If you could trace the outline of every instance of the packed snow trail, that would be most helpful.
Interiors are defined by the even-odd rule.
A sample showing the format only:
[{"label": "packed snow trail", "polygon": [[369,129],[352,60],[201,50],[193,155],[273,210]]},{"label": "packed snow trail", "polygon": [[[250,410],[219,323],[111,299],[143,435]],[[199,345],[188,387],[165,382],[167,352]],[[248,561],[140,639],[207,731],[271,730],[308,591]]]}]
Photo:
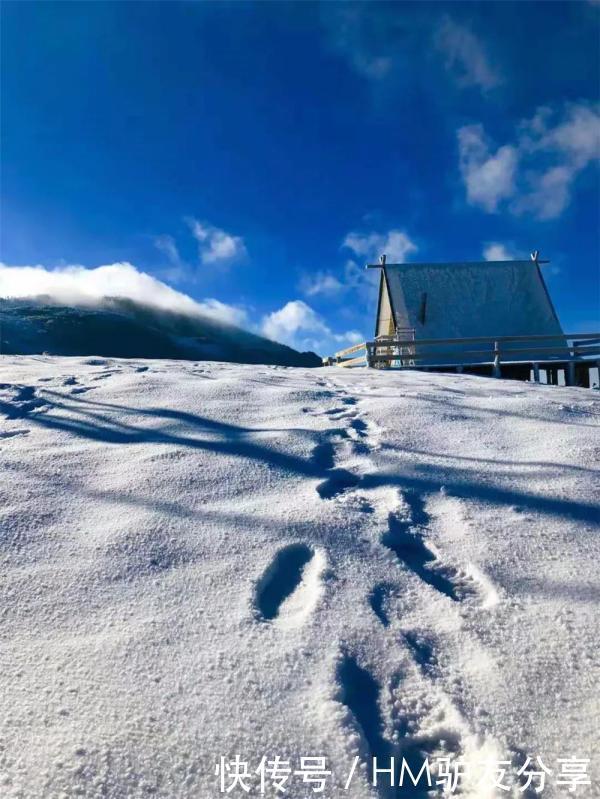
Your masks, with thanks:
[{"label": "packed snow trail", "polygon": [[[326,757],[325,796],[356,798],[429,795],[422,785],[412,790],[369,785],[373,755],[383,764],[392,756],[417,770],[426,758],[432,765],[432,796],[449,794],[441,769],[445,758],[462,759],[466,773],[455,794],[475,798],[537,795],[517,771],[531,755],[530,771],[548,767],[543,797],[599,796],[598,751],[598,474],[600,400],[595,392],[456,375],[247,366],[215,363],[5,356],[0,360],[1,582],[0,796],[26,799],[72,797],[210,799],[232,784],[232,772],[217,769],[238,757],[249,773],[228,796],[260,796],[260,758],[290,762],[283,793],[266,777],[265,794],[307,799],[318,785],[301,765],[301,757]],[[571,793],[561,779],[560,758],[591,758],[585,768],[591,782]],[[502,779],[508,790],[496,786],[482,764],[511,760]]]}]

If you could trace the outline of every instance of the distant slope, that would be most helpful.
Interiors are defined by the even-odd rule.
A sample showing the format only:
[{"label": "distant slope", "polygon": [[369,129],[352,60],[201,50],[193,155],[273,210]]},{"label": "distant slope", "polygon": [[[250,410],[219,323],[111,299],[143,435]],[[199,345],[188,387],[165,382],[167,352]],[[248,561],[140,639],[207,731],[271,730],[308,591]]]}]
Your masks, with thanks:
[{"label": "distant slope", "polygon": [[199,359],[311,367],[321,365],[321,359],[313,353],[303,353],[231,325],[224,324],[206,316],[171,313],[120,298],[107,298],[101,307],[74,307],[54,304],[45,297],[33,299],[0,301],[1,349],[2,353],[23,355],[42,353],[67,356],[97,355],[111,357],[163,358],[195,360]]}]

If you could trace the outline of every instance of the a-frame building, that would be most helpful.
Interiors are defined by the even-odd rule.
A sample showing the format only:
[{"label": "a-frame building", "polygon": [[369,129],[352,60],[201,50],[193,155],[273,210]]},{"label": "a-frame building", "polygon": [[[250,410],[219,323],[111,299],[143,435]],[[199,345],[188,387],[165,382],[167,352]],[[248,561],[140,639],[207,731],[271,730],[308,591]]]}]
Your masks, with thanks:
[{"label": "a-frame building", "polygon": [[455,339],[479,337],[562,335],[562,330],[546,286],[536,257],[531,260],[474,262],[468,263],[419,263],[387,264],[382,258],[375,336],[395,336],[418,339]]}]

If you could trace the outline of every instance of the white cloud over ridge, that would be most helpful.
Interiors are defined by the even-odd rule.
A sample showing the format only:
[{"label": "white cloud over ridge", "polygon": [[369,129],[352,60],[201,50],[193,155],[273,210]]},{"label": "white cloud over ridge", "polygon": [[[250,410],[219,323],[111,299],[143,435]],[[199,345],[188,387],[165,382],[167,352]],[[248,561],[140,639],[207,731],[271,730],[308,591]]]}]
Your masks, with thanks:
[{"label": "white cloud over ridge", "polygon": [[24,299],[44,296],[58,304],[98,307],[107,298],[125,298],[156,309],[194,316],[204,316],[226,324],[236,325],[261,334],[275,341],[306,351],[328,352],[362,340],[363,336],[357,330],[338,334],[333,332],[317,312],[301,300],[290,301],[281,308],[265,316],[259,328],[249,322],[247,310],[210,298],[197,301],[126,262],[122,262],[91,268],[75,265],[49,269],[43,266],[12,266],[0,263],[0,298]]},{"label": "white cloud over ridge", "polygon": [[529,214],[540,220],[556,219],[569,205],[576,179],[586,168],[600,157],[600,106],[582,102],[567,104],[560,109],[546,107],[539,108],[531,119],[521,121],[517,127],[514,141],[494,150],[487,139],[482,125],[469,125],[458,129],[459,164],[469,203],[493,213],[503,208],[516,215]]},{"label": "white cloud over ridge", "polygon": [[202,264],[209,265],[228,263],[245,259],[248,253],[243,238],[228,233],[224,230],[205,222],[201,222],[193,218],[187,218],[186,221],[192,233],[198,244],[199,257]]},{"label": "white cloud over ridge", "polygon": [[204,315],[225,323],[243,325],[247,322],[247,315],[244,309],[225,304],[215,299],[208,299],[198,302],[126,262],[122,262],[91,268],[75,265],[51,269],[41,266],[11,266],[0,263],[0,297],[11,298],[31,298],[42,295],[48,296],[57,303],[65,304],[98,305],[107,297],[123,297],[162,310],[194,315]]}]

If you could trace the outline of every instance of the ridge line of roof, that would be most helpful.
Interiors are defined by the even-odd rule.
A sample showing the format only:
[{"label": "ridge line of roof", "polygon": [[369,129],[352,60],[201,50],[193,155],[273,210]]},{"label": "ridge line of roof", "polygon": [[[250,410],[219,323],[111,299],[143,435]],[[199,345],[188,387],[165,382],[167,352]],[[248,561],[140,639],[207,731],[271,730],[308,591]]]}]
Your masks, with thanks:
[{"label": "ridge line of roof", "polygon": [[435,262],[431,261],[423,262],[413,262],[393,263],[387,262],[383,265],[375,264],[373,266],[381,268],[389,268],[431,266],[483,266],[487,267],[494,266],[500,266],[520,264],[535,265],[530,259],[518,259],[514,260],[494,261],[467,261]]}]

